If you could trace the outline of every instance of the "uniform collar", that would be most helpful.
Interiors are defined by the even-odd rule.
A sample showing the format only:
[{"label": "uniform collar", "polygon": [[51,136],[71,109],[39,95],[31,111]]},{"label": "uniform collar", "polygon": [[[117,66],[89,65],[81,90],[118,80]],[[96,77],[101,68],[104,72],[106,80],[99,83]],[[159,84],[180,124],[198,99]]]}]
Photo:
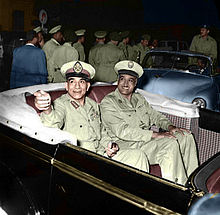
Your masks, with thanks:
[{"label": "uniform collar", "polygon": [[53,38],[51,38],[52,41],[58,45],[60,45],[60,43]]},{"label": "uniform collar", "polygon": [[199,35],[199,39],[208,40],[207,41],[209,40],[209,35],[204,39],[203,39],[201,35]]},{"label": "uniform collar", "polygon": [[35,45],[31,43],[26,43],[26,45],[30,46],[34,46],[35,48]]},{"label": "uniform collar", "polygon": [[[79,101],[74,100],[67,92],[67,96],[70,102],[75,109],[77,109],[81,107],[83,107],[77,102]],[[86,99],[86,98],[85,97],[85,99]],[[86,104],[86,101],[85,102]],[[84,105],[85,105],[85,104],[84,103]]]},{"label": "uniform collar", "polygon": [[85,100],[85,101],[83,106],[80,105],[78,101],[74,100],[67,92],[67,96],[70,102],[75,109],[83,108],[88,109],[90,109],[91,105],[92,106],[90,102],[90,97],[89,99],[86,95]]},{"label": "uniform collar", "polygon": [[133,93],[130,101],[123,96],[119,91],[118,88],[117,89],[116,87],[115,94],[119,103],[123,105],[123,103],[126,108],[128,106],[134,108],[137,106],[138,101],[135,95],[135,93]]}]

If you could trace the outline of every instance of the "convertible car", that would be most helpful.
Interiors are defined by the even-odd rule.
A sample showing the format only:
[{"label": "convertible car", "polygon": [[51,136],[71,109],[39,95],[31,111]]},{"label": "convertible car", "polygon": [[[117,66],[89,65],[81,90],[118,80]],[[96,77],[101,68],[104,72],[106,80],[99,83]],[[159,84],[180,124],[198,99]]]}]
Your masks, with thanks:
[{"label": "convertible car", "polygon": [[[143,90],[137,89],[150,103],[153,107],[169,118],[176,126],[183,127],[191,130],[194,135],[198,149],[198,154],[200,165],[190,177],[185,186],[171,182],[162,178],[159,164],[151,165],[149,173],[145,172],[89,151],[77,146],[77,138],[59,129],[44,127],[40,121],[39,114],[34,105],[34,98],[33,93],[37,90],[41,89],[49,92],[53,100],[65,93],[64,84],[58,84],[38,85],[10,90],[0,93],[0,210],[10,215],[43,214],[51,215],[60,214],[101,214],[106,213],[110,210],[117,214],[186,214],[191,205],[207,193],[220,192],[220,147],[219,143],[220,137],[220,118],[219,113],[204,109],[200,110],[193,104],[181,102],[167,97],[150,93]],[[91,87],[88,96],[99,103],[104,96],[115,89],[116,85],[97,85]]]},{"label": "convertible car", "polygon": [[146,55],[143,61],[142,65],[144,69],[144,75],[139,79],[138,87],[145,90],[149,92],[163,95],[185,102],[193,103],[202,108],[206,108],[211,110],[218,111],[220,110],[220,88],[220,74],[215,72],[212,60],[210,57],[200,54],[188,51],[183,51],[179,52],[175,51],[155,50],[150,50]]}]

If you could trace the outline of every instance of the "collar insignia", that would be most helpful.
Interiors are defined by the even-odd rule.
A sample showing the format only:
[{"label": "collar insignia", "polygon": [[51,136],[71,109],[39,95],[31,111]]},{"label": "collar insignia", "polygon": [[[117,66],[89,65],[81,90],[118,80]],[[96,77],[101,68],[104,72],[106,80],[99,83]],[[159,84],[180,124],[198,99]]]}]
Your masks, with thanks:
[{"label": "collar insignia", "polygon": [[134,63],[131,61],[129,61],[128,64],[128,68],[133,68],[134,67]]},{"label": "collar insignia", "polygon": [[78,73],[82,72],[83,68],[80,62],[77,61],[73,67],[73,70],[77,73]]},{"label": "collar insignia", "polygon": [[75,109],[78,109],[79,107],[79,105],[74,101],[72,101],[70,102]]}]

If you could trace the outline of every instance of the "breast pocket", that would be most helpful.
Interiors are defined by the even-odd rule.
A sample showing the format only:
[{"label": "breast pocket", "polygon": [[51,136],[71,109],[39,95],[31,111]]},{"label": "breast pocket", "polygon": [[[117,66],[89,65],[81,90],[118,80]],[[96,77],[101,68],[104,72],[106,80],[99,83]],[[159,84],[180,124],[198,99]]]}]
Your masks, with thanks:
[{"label": "breast pocket", "polygon": [[140,120],[142,125],[141,126],[141,127],[145,126],[149,127],[150,123],[150,117],[147,111],[147,110],[144,105],[140,105],[137,109],[137,113],[138,117]]}]

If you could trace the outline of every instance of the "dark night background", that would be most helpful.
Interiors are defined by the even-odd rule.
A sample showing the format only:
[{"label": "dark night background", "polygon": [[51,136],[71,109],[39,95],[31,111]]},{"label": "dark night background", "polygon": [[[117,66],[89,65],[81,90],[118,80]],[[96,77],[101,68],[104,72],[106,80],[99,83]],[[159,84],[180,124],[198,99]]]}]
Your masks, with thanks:
[{"label": "dark night background", "polygon": [[[48,20],[44,27],[49,29],[51,25],[58,23],[70,29],[75,30],[82,28],[86,29],[86,40],[84,45],[87,56],[90,49],[94,42],[94,32],[97,30],[106,30],[109,32],[115,30],[119,31],[130,30],[131,34],[131,38],[133,42],[137,42],[142,34],[146,33],[150,34],[152,39],[156,38],[160,40],[166,40],[171,39],[188,41],[189,46],[193,36],[199,33],[199,26],[202,24],[209,24],[211,27],[210,35],[215,38],[219,47],[220,37],[220,13],[219,0],[156,0],[152,1],[146,0],[127,0],[127,1],[111,0],[34,0],[34,12],[37,18],[40,10],[45,9],[48,15]],[[1,68],[1,80],[5,79],[1,85],[0,90],[7,89],[10,70],[10,60],[7,55],[7,58],[4,62],[4,69]],[[18,32],[1,32],[6,46],[13,39],[21,37],[26,33],[25,32]],[[32,20],[33,26],[39,24],[39,20]],[[49,37],[45,35],[46,41]]]}]

